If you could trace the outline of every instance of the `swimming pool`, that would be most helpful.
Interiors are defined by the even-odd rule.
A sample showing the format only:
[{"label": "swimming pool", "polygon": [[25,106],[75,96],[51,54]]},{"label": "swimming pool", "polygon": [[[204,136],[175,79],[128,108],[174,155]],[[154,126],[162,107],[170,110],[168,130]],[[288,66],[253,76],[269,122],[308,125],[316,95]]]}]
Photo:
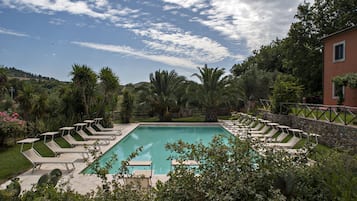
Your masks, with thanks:
[{"label": "swimming pool", "polygon": [[[135,151],[138,147],[143,146],[142,152],[133,160],[136,161],[152,161],[152,163],[154,174],[167,174],[171,168],[171,161],[167,160],[167,159],[172,153],[164,148],[167,143],[173,143],[179,140],[190,143],[195,143],[202,142],[203,144],[207,144],[212,140],[215,135],[232,136],[229,132],[219,125],[215,126],[172,126],[164,125],[166,126],[150,125],[140,125],[131,132],[123,139],[115,145],[103,155],[99,159],[100,164],[104,165],[115,153],[118,159],[109,171],[110,174],[115,174],[121,164],[121,160],[125,160],[131,153]],[[85,173],[90,173],[90,166],[83,171]],[[140,169],[140,167],[136,167],[134,168]]]}]

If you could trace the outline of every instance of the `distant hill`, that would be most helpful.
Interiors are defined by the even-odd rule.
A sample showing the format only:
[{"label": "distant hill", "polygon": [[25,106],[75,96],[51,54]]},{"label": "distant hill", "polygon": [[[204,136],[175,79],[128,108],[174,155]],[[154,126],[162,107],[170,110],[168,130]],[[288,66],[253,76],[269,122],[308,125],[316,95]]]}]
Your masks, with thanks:
[{"label": "distant hill", "polygon": [[16,78],[22,80],[28,80],[33,79],[40,80],[50,80],[59,81],[54,78],[44,76],[40,75],[38,75],[23,71],[24,70],[17,69],[13,67],[8,67],[0,66],[0,68],[6,69],[5,70],[5,72],[7,76],[9,79]]}]

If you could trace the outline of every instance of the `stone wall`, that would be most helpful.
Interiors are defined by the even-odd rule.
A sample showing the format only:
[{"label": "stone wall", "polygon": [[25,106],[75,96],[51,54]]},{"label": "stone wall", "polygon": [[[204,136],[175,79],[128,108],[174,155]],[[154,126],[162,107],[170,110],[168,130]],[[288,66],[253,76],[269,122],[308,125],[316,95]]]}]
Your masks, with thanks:
[{"label": "stone wall", "polygon": [[344,149],[352,152],[357,153],[357,126],[345,126],[345,125],[328,122],[315,120],[291,115],[284,115],[274,114],[266,112],[261,112],[263,118],[280,124],[289,126],[293,128],[297,128],[305,131],[311,133],[315,133],[321,135],[319,139],[319,143],[326,145],[330,147],[335,147]]}]

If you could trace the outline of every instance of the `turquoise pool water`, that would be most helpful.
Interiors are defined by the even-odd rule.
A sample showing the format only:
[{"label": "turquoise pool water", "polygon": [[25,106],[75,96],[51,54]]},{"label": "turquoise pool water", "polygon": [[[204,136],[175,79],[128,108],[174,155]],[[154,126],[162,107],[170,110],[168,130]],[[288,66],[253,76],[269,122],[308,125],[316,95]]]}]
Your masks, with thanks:
[{"label": "turquoise pool water", "polygon": [[[171,161],[167,160],[167,159],[172,153],[164,148],[167,143],[173,143],[182,140],[189,143],[196,143],[200,142],[207,144],[211,141],[214,136],[220,134],[227,137],[231,135],[229,132],[220,126],[148,126],[139,126],[135,129],[103,155],[99,159],[100,164],[103,164],[111,158],[113,154],[116,154],[118,159],[110,170],[110,174],[115,174],[121,164],[121,160],[126,159],[137,147],[143,146],[143,151],[133,160],[138,161],[152,161],[152,163],[154,174],[167,174],[171,168]],[[90,173],[90,166],[84,170],[84,173]],[[130,167],[130,169],[136,168],[137,169],[143,169],[143,167]]]}]

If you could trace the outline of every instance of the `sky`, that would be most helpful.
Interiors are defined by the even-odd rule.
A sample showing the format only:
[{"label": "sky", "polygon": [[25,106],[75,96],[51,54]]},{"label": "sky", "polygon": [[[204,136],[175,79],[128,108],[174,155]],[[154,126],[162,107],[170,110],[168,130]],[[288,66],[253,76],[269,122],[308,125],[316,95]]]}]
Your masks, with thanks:
[{"label": "sky", "polygon": [[174,70],[180,75],[185,76],[190,79],[192,74],[198,72],[197,68],[202,66],[225,68],[227,73],[234,64],[240,63],[262,45],[268,45],[273,39],[286,37],[287,33],[296,13],[297,7],[304,0],[0,0],[0,65],[17,68],[29,72],[55,78],[64,81],[71,81],[72,64],[86,65],[90,67],[97,73],[104,67],[110,67],[119,78],[121,84],[135,83],[149,80],[149,74],[159,70]]}]

